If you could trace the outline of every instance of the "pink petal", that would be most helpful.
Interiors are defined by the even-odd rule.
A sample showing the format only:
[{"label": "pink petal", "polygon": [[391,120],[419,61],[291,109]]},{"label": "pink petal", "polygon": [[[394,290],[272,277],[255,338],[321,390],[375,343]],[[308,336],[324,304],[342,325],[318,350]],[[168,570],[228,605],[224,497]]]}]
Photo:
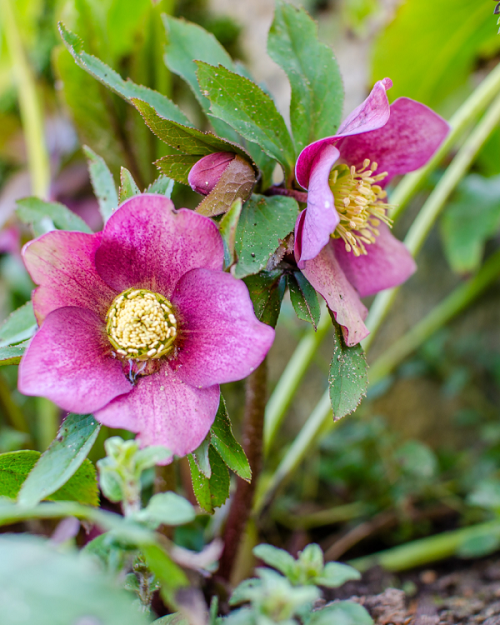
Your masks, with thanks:
[{"label": "pink petal", "polygon": [[48,233],[26,244],[23,250],[24,262],[34,282],[40,286],[34,291],[33,300],[35,313],[39,324],[55,309],[67,306],[76,306],[91,309],[103,318],[116,294],[97,273],[94,262],[95,254],[101,240],[101,235],[61,231],[56,230]]},{"label": "pink petal", "polygon": [[243,282],[234,278],[230,274],[202,269],[198,269],[185,274],[178,283],[171,301],[177,308],[181,317],[180,324],[182,341],[178,357],[175,363],[179,378],[196,387],[203,387],[244,379],[262,362],[274,340],[274,329],[256,319],[253,307],[247,288]]},{"label": "pink petal", "polygon": [[65,410],[78,413],[90,413],[101,408],[117,396],[130,391],[132,387],[123,372],[122,364],[110,356],[110,345],[106,336],[103,323],[97,314],[87,309],[74,307],[63,307],[50,313],[32,340],[20,363],[18,385],[20,392],[26,395],[46,397]]},{"label": "pink petal", "polygon": [[334,240],[335,255],[338,262],[350,283],[355,287],[361,297],[369,296],[377,293],[382,290],[396,286],[406,281],[416,271],[416,265],[414,260],[404,244],[394,237],[386,225],[382,223],[379,228],[380,234],[375,243],[366,246],[367,255],[357,257],[351,252],[346,252],[344,242],[340,240]]},{"label": "pink petal", "polygon": [[390,106],[390,116],[388,122],[381,128],[362,134],[358,134],[345,138],[338,144],[342,160],[351,165],[357,166],[362,164],[365,158],[378,163],[377,173],[388,172],[389,176],[384,179],[382,185],[386,185],[395,175],[404,174],[417,169],[424,165],[432,156],[439,147],[449,132],[449,126],[447,122],[425,105],[408,98],[399,98]]},{"label": "pink petal", "polygon": [[340,219],[334,205],[334,198],[328,182],[330,172],[339,155],[338,149],[332,145],[326,145],[317,155],[312,166],[308,189],[307,208],[304,216],[298,218],[296,228],[296,238],[299,242],[300,252],[298,259],[298,266],[302,269],[304,261],[314,258],[328,242],[330,237],[339,223]]},{"label": "pink petal", "polygon": [[219,387],[215,385],[205,389],[197,389],[184,382],[178,372],[173,371],[166,361],[157,373],[139,379],[132,392],[115,399],[95,414],[96,419],[102,423],[114,428],[125,428],[139,433],[139,438],[142,446],[155,445],[163,445],[176,455],[183,456],[197,448],[206,436],[214,420],[218,408],[220,393]]},{"label": "pink petal", "polygon": [[307,189],[309,185],[309,180],[318,153],[322,151],[326,145],[334,144],[344,137],[373,131],[384,126],[388,121],[390,113],[389,104],[385,91],[393,85],[390,79],[386,78],[376,83],[367,99],[351,113],[341,125],[337,135],[319,140],[305,147],[299,155],[296,166],[296,179],[303,188]]},{"label": "pink petal", "polygon": [[203,195],[208,195],[214,188],[231,161],[235,159],[235,154],[227,152],[217,152],[206,156],[202,158],[192,167],[188,176],[188,181],[193,191]]},{"label": "pink petal", "polygon": [[118,291],[133,287],[150,289],[169,297],[180,277],[189,270],[200,267],[218,270],[222,269],[224,254],[222,239],[215,224],[208,218],[186,209],[176,211],[171,201],[164,196],[149,194],[144,194],[133,197],[124,203],[109,219],[102,234],[102,243],[96,254],[96,263],[97,271],[110,286]]},{"label": "pink petal", "polygon": [[328,306],[333,313],[337,322],[342,328],[345,342],[349,346],[354,346],[366,337],[369,333],[363,322],[367,314],[367,310],[361,302],[358,295],[347,279],[336,259],[333,244],[327,244],[316,258],[306,261],[305,266],[302,272],[315,289],[321,294],[326,301]]}]

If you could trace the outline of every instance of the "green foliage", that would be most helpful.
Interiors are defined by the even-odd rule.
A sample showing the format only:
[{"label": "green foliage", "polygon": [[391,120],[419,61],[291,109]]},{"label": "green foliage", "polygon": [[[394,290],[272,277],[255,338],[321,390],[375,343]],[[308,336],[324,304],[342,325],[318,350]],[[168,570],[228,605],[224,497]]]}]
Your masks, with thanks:
[{"label": "green foliage", "polygon": [[373,625],[373,620],[364,607],[357,603],[349,601],[340,601],[326,606],[318,611],[312,612],[304,625]]},{"label": "green foliage", "polygon": [[120,171],[120,187],[118,197],[119,197],[118,204],[121,204],[132,197],[136,195],[140,194],[140,190],[133,178],[132,175],[126,168],[122,167]]},{"label": "green foliage", "polygon": [[17,200],[17,207],[16,214],[23,223],[31,224],[36,237],[50,230],[57,229],[80,232],[91,233],[92,231],[82,219],[62,204],[55,202],[47,202],[35,197],[29,197]]},{"label": "green foliage", "polygon": [[296,146],[299,152],[308,144],[323,137],[334,135],[340,123],[342,112],[344,95],[341,73],[332,51],[328,46],[318,41],[317,26],[305,10],[279,0],[276,4],[274,20],[269,33],[268,44],[268,52],[272,59],[282,67],[287,74],[292,88],[290,111],[291,123]]},{"label": "green foliage", "polygon": [[480,268],[486,241],[497,233],[500,229],[500,175],[492,178],[484,178],[476,174],[472,174],[465,178],[460,185],[454,198],[448,205],[441,221],[441,234],[447,259],[452,269],[459,274],[468,274]]},{"label": "green foliage", "polygon": [[[18,495],[24,482],[41,457],[39,452],[31,450],[24,450],[0,454],[0,496],[15,499]],[[63,486],[42,498],[54,501],[74,501],[93,506],[98,506],[98,492],[95,468],[90,461],[86,460]]]},{"label": "green foliage", "polygon": [[191,169],[200,158],[200,155],[182,154],[164,156],[155,162],[156,167],[164,174],[175,181],[188,186],[188,176]]},{"label": "green foliage", "polygon": [[257,273],[265,268],[269,260],[282,241],[294,228],[298,212],[298,204],[293,198],[278,196],[267,197],[254,194],[244,207],[238,224],[235,249],[238,258],[238,262],[234,270],[235,277],[241,278]]},{"label": "green foliage", "polygon": [[251,299],[253,304],[256,317],[261,321],[273,327],[277,324],[286,287],[286,276],[280,268],[272,271],[262,271],[254,275],[247,276],[244,281],[248,288]]},{"label": "green foliage", "polygon": [[29,344],[29,339],[27,341],[11,346],[0,347],[0,366],[4,366],[8,365],[19,364],[20,360]]},{"label": "green foliage", "polygon": [[0,538],[0,584],[2,588],[0,599],[0,609],[4,625],[32,625],[34,613],[38,625],[65,625],[69,623],[98,622],[104,625],[146,625],[150,620],[136,608],[130,595],[117,587],[112,579],[98,570],[88,558],[73,551],[59,552],[49,542],[33,536],[5,535]]},{"label": "green foliage", "polygon": [[219,224],[219,231],[222,237],[224,244],[224,263],[227,270],[236,260],[235,254],[236,236],[237,228],[241,214],[243,204],[241,198],[237,198],[232,204],[231,207],[223,217]]},{"label": "green foliage", "polygon": [[32,337],[36,331],[38,326],[34,315],[32,302],[29,301],[10,315],[0,328],[0,348],[20,343]]},{"label": "green foliage", "polygon": [[241,478],[249,482],[252,476],[248,460],[243,449],[234,437],[231,426],[224,399],[221,395],[219,407],[213,424],[210,430],[210,443],[215,449],[228,468],[238,475]]},{"label": "green foliage", "polygon": [[84,146],[84,151],[88,161],[89,172],[95,196],[98,200],[100,210],[104,223],[108,220],[112,213],[118,207],[118,197],[114,180],[112,175],[103,158],[95,153],[88,146]]},{"label": "green foliage", "polygon": [[334,321],[334,349],[328,378],[330,393],[330,397],[335,421],[349,414],[355,410],[366,393],[368,383],[366,358],[360,344],[353,347],[346,347],[340,327]]},{"label": "green foliage", "polygon": [[316,292],[301,272],[297,271],[287,276],[287,281],[289,289],[291,301],[298,318],[308,322],[316,329],[321,315],[321,310]]},{"label": "green foliage", "polygon": [[155,529],[162,524],[172,526],[185,524],[194,520],[195,514],[193,506],[184,498],[173,492],[167,492],[154,495],[147,504],[148,505],[133,516],[135,520],[146,523],[148,527]]},{"label": "green foliage", "polygon": [[175,181],[161,174],[145,191],[145,193],[154,193],[164,195],[168,198],[170,198],[173,190],[174,182]]},{"label": "green foliage", "polygon": [[18,497],[18,502],[22,505],[31,506],[46,498],[62,487],[79,471],[95,441],[100,430],[100,426],[91,415],[79,415],[71,413],[67,416],[60,429],[56,438],[41,456],[23,484]]},{"label": "green foliage", "polygon": [[210,477],[206,477],[198,466],[195,459],[194,454],[189,454],[188,457],[194,493],[199,504],[206,512],[213,513],[214,509],[224,504],[229,495],[230,479],[228,470],[226,465],[212,445],[208,447],[208,460],[210,467]]}]

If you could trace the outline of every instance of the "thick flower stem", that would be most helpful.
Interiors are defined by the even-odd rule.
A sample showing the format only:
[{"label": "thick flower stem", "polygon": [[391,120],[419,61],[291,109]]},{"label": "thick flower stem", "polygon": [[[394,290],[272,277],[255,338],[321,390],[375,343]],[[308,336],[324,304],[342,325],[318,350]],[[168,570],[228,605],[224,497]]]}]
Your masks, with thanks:
[{"label": "thick flower stem", "polygon": [[238,551],[244,530],[251,512],[254,494],[262,463],[264,416],[266,401],[267,375],[267,359],[248,377],[246,388],[246,399],[243,429],[243,446],[252,470],[252,479],[250,483],[238,478],[236,491],[230,508],[224,535],[224,547],[218,570],[219,576],[229,582]]}]

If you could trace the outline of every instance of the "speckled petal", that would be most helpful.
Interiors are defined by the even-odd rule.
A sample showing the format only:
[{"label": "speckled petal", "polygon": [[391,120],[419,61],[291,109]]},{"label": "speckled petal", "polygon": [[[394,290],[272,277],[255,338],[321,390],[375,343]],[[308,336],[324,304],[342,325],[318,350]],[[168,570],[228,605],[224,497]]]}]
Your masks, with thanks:
[{"label": "speckled petal", "polygon": [[132,392],[116,398],[106,406],[94,414],[95,418],[102,423],[114,428],[126,428],[139,434],[139,439],[142,446],[155,445],[165,446],[176,455],[183,456],[191,452],[199,446],[208,432],[214,420],[218,407],[220,395],[219,386],[215,385],[204,389],[198,389],[185,383],[177,373],[171,369],[169,363],[164,363],[157,373],[139,379]]},{"label": "speckled petal", "polygon": [[338,149],[332,145],[327,145],[317,155],[312,167],[309,183],[307,202],[307,208],[304,215],[298,217],[296,226],[295,239],[298,243],[296,249],[301,249],[297,259],[299,268],[303,267],[304,261],[314,258],[328,242],[331,235],[339,223],[340,219],[334,205],[334,198],[328,182],[330,171],[340,155]]},{"label": "speckled petal", "polygon": [[367,310],[361,302],[358,295],[347,279],[335,256],[333,244],[327,244],[314,259],[307,261],[302,272],[315,289],[322,295],[330,309],[334,314],[336,321],[341,325],[345,342],[349,346],[356,345],[370,333],[363,322],[367,314]]},{"label": "speckled petal", "polygon": [[35,283],[40,286],[34,291],[33,302],[37,321],[41,324],[47,315],[55,309],[67,306],[77,306],[95,310],[103,319],[116,293],[102,279],[97,273],[94,262],[95,254],[101,240],[101,234],[90,234],[55,230],[48,233],[26,244],[23,250],[23,259],[29,273]]},{"label": "speckled petal", "polygon": [[74,307],[63,307],[50,313],[32,340],[20,363],[18,385],[20,392],[26,395],[46,397],[65,410],[78,413],[91,413],[101,408],[117,396],[130,391],[132,386],[124,374],[121,363],[111,357],[108,341],[105,334],[103,323],[97,314],[87,309]]},{"label": "speckled petal", "polygon": [[404,174],[418,169],[428,161],[439,147],[449,132],[449,124],[442,118],[425,105],[408,98],[399,98],[390,107],[390,116],[388,121],[383,127],[371,132],[349,136],[338,143],[342,160],[351,165],[360,166],[366,157],[378,163],[377,173],[386,172],[389,174],[380,185],[387,185],[395,175]]},{"label": "speckled petal", "polygon": [[244,283],[227,273],[198,269],[185,274],[179,282],[172,297],[172,302],[179,310],[181,334],[182,340],[179,355],[175,362],[178,372],[179,378],[194,386],[203,387],[239,380],[249,375],[263,360],[272,344],[274,337],[274,329],[256,319],[248,291]]},{"label": "speckled petal", "polygon": [[396,286],[406,281],[416,270],[415,262],[405,245],[393,236],[388,227],[383,223],[379,227],[380,234],[377,238],[375,243],[366,246],[367,254],[357,257],[351,252],[346,252],[344,242],[337,239],[334,243],[336,257],[349,282],[355,287],[361,297],[369,296],[377,293],[382,290]]},{"label": "speckled petal", "polygon": [[164,196],[147,194],[131,197],[109,219],[102,234],[102,243],[96,254],[96,268],[107,284],[118,291],[133,287],[150,289],[169,297],[180,277],[189,270],[200,267],[218,270],[222,269],[224,254],[222,239],[215,224],[208,218],[186,209],[176,211],[171,201]]}]

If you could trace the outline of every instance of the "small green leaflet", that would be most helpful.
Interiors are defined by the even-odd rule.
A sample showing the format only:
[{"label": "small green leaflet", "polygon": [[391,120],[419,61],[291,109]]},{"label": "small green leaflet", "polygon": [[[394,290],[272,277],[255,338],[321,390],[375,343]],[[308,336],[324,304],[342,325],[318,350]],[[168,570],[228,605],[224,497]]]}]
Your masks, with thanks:
[{"label": "small green leaflet", "polygon": [[341,329],[336,322],[333,322],[334,332],[334,350],[329,373],[329,387],[331,404],[335,421],[351,413],[356,409],[366,392],[368,383],[366,358],[360,344],[353,347],[347,347],[344,342]]},{"label": "small green leaflet", "polygon": [[268,37],[268,54],[287,74],[292,88],[290,111],[291,123],[297,150],[301,150],[310,143],[321,138],[334,135],[340,123],[342,114],[344,95],[342,79],[338,65],[331,49],[318,40],[317,26],[303,8],[298,8],[281,0],[277,0],[274,18]]},{"label": "small green leaflet", "polygon": [[265,268],[270,258],[285,237],[293,231],[298,213],[298,204],[293,198],[281,196],[262,196],[254,194],[248,202],[244,205],[237,229],[235,250],[238,258],[238,263],[235,268],[235,277],[240,278],[257,273]]},{"label": "small green leaflet", "polygon": [[22,342],[32,337],[36,331],[38,327],[34,314],[32,302],[29,301],[18,309],[10,314],[10,315],[0,328],[0,348]]},{"label": "small green leaflet", "polygon": [[[17,207],[16,214],[23,223],[32,224],[36,235],[38,235],[54,228],[71,231],[90,233],[93,232],[82,219],[62,204],[55,202],[47,202],[35,197],[29,197],[17,200]],[[45,228],[46,222],[54,224],[52,228]]]},{"label": "small green leaflet", "polygon": [[222,237],[224,244],[224,259],[225,269],[229,268],[235,261],[235,247],[237,227],[243,206],[241,198],[237,198],[233,203],[229,211],[224,215],[219,224],[219,231]]},{"label": "small green leaflet", "polygon": [[241,478],[250,483],[252,474],[247,458],[243,449],[234,437],[226,406],[224,399],[221,394],[219,408],[215,420],[211,428],[211,443],[227,466]]},{"label": "small green leaflet", "polygon": [[[0,496],[15,499],[28,475],[33,469],[40,457],[40,452],[31,450],[18,451],[0,454]],[[95,468],[90,461],[86,460],[75,474],[60,488],[43,498],[55,501],[77,501],[83,504],[98,506],[98,488]]]},{"label": "small green leaflet", "polygon": [[140,190],[133,178],[130,172],[125,168],[121,166],[120,175],[120,180],[119,199],[118,204],[120,205],[127,200],[136,195],[140,195]]},{"label": "small green leaflet", "polygon": [[113,177],[104,160],[87,146],[83,146],[83,150],[88,160],[89,172],[93,189],[98,200],[100,211],[105,223],[118,205],[118,197]]},{"label": "small green leaflet", "polygon": [[223,505],[229,495],[230,479],[228,470],[224,462],[214,448],[210,444],[209,451],[209,460],[211,468],[211,476],[208,480],[198,468],[194,458],[192,454],[188,455],[188,459],[190,468],[194,493],[199,504],[203,509],[209,513],[213,513],[214,509]]},{"label": "small green leaflet", "polygon": [[262,271],[257,274],[245,277],[244,281],[248,289],[253,304],[256,317],[261,321],[272,327],[276,326],[280,312],[282,302],[286,288],[286,277],[281,269],[277,269],[270,271]]},{"label": "small green leaflet", "polygon": [[35,466],[23,484],[19,494],[18,501],[21,505],[31,506],[46,498],[62,487],[78,473],[97,437],[101,425],[90,415],[79,415],[70,413],[61,426],[56,438],[38,460]]},{"label": "small green leaflet", "polygon": [[24,353],[29,344],[30,340],[11,346],[0,347],[0,366],[19,364]]},{"label": "small green leaflet", "polygon": [[250,80],[226,69],[222,66],[215,67],[197,60],[198,70],[197,75],[202,93],[208,97],[211,103],[211,114],[226,122],[247,140],[258,144],[270,156],[275,159],[282,165],[287,181],[292,177],[295,160],[295,150],[294,145],[282,116],[278,111],[273,101],[263,90]]},{"label": "small green leaflet", "polygon": [[296,313],[299,318],[312,324],[316,331],[319,322],[321,311],[317,295],[315,290],[300,271],[288,275],[288,283],[291,301]]},{"label": "small green leaflet", "polygon": [[143,193],[151,193],[163,195],[170,199],[173,189],[174,185],[174,180],[164,175],[160,175],[154,182],[150,184],[148,188]]}]

